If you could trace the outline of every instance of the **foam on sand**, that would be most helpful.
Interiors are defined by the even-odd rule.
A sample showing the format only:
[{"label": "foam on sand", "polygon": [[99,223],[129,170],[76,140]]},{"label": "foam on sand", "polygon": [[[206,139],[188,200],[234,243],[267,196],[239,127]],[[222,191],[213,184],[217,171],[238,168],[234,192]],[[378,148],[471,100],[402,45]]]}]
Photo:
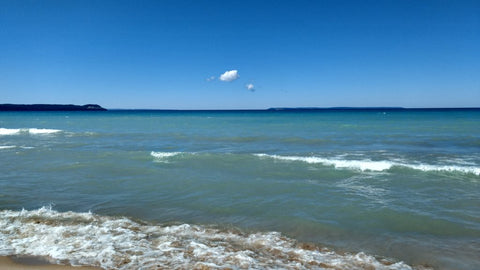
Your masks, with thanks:
[{"label": "foam on sand", "polygon": [[[44,258],[20,257],[4,257],[0,256],[0,270],[98,270],[101,268],[87,267],[82,267],[66,265],[52,264],[45,262]],[[34,260],[38,260],[38,263],[32,262],[32,258]]]},{"label": "foam on sand", "polygon": [[172,269],[219,268],[264,269],[268,268],[295,269],[315,269],[324,268],[347,269],[413,269],[405,263],[379,259],[361,252],[356,254],[340,254],[328,249],[308,245],[302,245],[276,232],[245,233],[189,224],[166,226],[139,223],[124,217],[113,217],[101,216],[90,213],[58,212],[46,207],[31,211],[24,210],[20,211],[0,210],[0,255],[26,254],[36,256],[47,256],[59,262],[66,261],[74,265],[85,265],[98,266],[108,269],[149,269],[168,268]]}]

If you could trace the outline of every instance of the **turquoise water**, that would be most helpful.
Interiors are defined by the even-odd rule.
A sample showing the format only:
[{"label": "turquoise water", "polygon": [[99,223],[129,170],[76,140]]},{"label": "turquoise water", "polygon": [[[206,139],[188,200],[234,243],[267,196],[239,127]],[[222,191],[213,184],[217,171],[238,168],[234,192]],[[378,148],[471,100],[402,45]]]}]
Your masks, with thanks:
[{"label": "turquoise water", "polygon": [[218,112],[175,112],[145,111],[0,113],[0,251],[0,255],[23,254],[46,256],[58,261],[101,266],[105,268],[182,268],[207,267],[312,269],[334,267],[345,269],[405,269],[424,267],[439,269],[480,269],[480,136],[480,111],[438,111]]}]

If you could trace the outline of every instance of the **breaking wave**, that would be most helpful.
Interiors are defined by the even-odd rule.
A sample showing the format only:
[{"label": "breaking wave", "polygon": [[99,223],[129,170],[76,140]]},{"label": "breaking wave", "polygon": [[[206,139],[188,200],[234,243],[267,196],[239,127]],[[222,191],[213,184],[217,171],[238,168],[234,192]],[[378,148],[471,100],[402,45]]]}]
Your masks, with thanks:
[{"label": "breaking wave", "polygon": [[157,152],[153,151],[149,154],[153,157],[154,157],[157,162],[167,163],[168,162],[168,158],[173,157],[184,153],[180,152]]},{"label": "breaking wave", "polygon": [[166,226],[140,223],[124,217],[112,217],[96,215],[91,213],[59,212],[47,207],[36,210],[15,211],[7,210],[0,211],[0,255],[28,255],[49,257],[56,262],[67,262],[74,265],[85,265],[98,266],[108,269],[156,269],[160,268],[179,269],[213,269],[217,268],[266,269],[270,268],[293,269],[316,269],[323,268],[346,269],[413,269],[408,264],[374,257],[361,252],[356,254],[339,253],[309,244],[301,244],[276,232],[243,233],[236,230],[223,230],[212,227],[186,224]]},{"label": "breaking wave", "polygon": [[[383,160],[375,161],[368,159],[355,160],[353,159],[329,158],[325,158],[313,156],[291,156],[273,155],[261,153],[259,154],[254,154],[252,155],[262,159],[269,159],[292,162],[302,162],[310,164],[320,164],[326,166],[332,166],[337,169],[345,169],[352,170],[378,172],[387,171],[393,168],[404,168],[428,172],[446,172],[472,174],[480,176],[480,167],[473,165],[437,165],[417,163],[408,163],[396,160]],[[202,154],[188,152],[157,152],[153,151],[149,154],[158,162],[168,162],[169,158],[180,156],[186,156],[197,155],[201,158]],[[225,158],[225,154],[220,154],[221,158]]]},{"label": "breaking wave", "polygon": [[263,154],[255,154],[255,156],[262,158],[270,158],[275,160],[290,161],[298,161],[313,164],[320,164],[334,167],[340,169],[350,169],[364,171],[386,171],[394,167],[401,167],[429,172],[430,171],[435,171],[458,172],[480,175],[480,167],[472,166],[444,165],[416,164],[412,164],[393,161],[374,161],[366,159],[362,160],[350,160],[330,158],[324,158],[312,156],[313,157],[293,156],[286,156]]},{"label": "breaking wave", "polygon": [[45,135],[57,133],[62,131],[63,130],[53,129],[48,129],[30,128],[12,129],[4,128],[0,128],[0,136],[3,135],[15,135],[24,134],[41,135]]},{"label": "breaking wave", "polygon": [[0,128],[0,135],[14,135],[20,133],[21,129],[14,129]]}]

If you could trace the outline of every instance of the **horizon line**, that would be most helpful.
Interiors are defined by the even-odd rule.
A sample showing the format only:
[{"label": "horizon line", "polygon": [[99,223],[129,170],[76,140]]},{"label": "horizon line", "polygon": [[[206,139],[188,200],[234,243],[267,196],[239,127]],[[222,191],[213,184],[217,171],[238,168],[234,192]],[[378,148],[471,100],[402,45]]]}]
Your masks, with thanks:
[{"label": "horizon line", "polygon": [[[409,111],[415,110],[419,111],[450,110],[480,110],[480,107],[413,107],[391,106],[345,106],[323,107],[316,107],[312,106],[302,107],[280,107],[258,108],[249,108],[231,109],[225,108],[221,109],[217,108],[207,109],[198,109],[192,108],[188,109],[142,108],[106,108],[96,104],[77,105],[69,104],[19,104],[5,103],[0,105],[0,111],[55,111],[59,109],[56,107],[61,107],[63,111],[74,111],[80,109],[87,111],[85,108],[92,109],[91,111],[96,111],[91,108],[94,107],[102,110],[119,111],[158,111],[171,112],[194,111],[198,112],[205,111],[205,112],[212,111],[233,111],[270,112],[316,111],[398,111]],[[35,109],[29,110],[27,107],[32,107]],[[22,109],[15,109],[16,106]],[[9,109],[2,108],[4,107],[9,108]],[[75,109],[68,109],[75,107]]]},{"label": "horizon line", "polygon": [[125,111],[135,110],[142,111],[279,111],[312,111],[319,110],[317,111],[328,110],[480,110],[480,107],[391,107],[387,106],[369,107],[360,107],[340,106],[338,107],[274,107],[258,109],[247,108],[235,109],[171,109],[149,108],[107,108],[108,110]]}]

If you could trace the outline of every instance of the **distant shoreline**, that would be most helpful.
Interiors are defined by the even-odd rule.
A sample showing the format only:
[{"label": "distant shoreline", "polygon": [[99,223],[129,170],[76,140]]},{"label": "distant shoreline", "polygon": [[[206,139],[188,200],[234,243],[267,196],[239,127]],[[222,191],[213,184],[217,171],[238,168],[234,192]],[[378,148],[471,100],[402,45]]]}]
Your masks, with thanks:
[{"label": "distant shoreline", "polygon": [[62,104],[0,104],[0,111],[106,111],[108,110],[96,104],[77,105],[69,104],[66,105]]},{"label": "distant shoreline", "polygon": [[442,110],[440,111],[449,110],[480,110],[480,107],[470,107],[448,108],[415,108],[393,107],[329,107],[325,108],[315,107],[305,107],[291,108],[288,107],[284,108],[270,108],[267,110],[274,111],[351,111],[349,110],[358,111],[431,111]]},{"label": "distant shoreline", "polygon": [[254,109],[120,109],[122,108],[109,109],[109,111],[126,112],[132,111],[147,112],[330,112],[367,111],[377,112],[412,111],[480,111],[480,107],[470,107],[448,108],[414,108],[392,107],[329,107],[325,108],[315,107],[301,107],[295,108],[296,107],[287,107],[283,108]]},{"label": "distant shoreline", "polygon": [[75,105],[70,104],[66,105],[62,104],[0,104],[0,111],[121,111],[134,111],[157,112],[330,112],[353,111],[394,112],[392,111],[480,111],[480,107],[451,107],[443,108],[439,107],[433,108],[416,108],[394,107],[275,107],[264,109],[141,109],[124,109],[120,108],[108,109],[104,108],[97,104]]}]

